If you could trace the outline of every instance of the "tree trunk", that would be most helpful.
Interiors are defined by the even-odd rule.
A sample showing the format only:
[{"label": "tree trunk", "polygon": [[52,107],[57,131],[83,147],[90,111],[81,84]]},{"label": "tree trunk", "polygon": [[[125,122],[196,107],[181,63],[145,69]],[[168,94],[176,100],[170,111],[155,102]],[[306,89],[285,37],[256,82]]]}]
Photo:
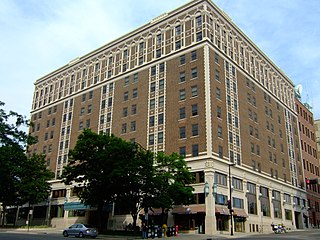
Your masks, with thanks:
[{"label": "tree trunk", "polygon": [[133,225],[132,223],[133,227],[134,232],[136,230],[137,218],[137,213],[133,213],[135,214],[131,214],[133,219]]},{"label": "tree trunk", "polygon": [[14,224],[15,227],[17,224],[17,223],[19,216],[19,210],[20,208],[18,204],[17,208],[16,213]]},{"label": "tree trunk", "polygon": [[2,227],[6,226],[5,225],[5,217],[6,209],[6,205],[2,205],[3,209],[2,210]]},{"label": "tree trunk", "polygon": [[97,225],[98,229],[98,232],[101,232],[103,228],[102,224],[103,220],[102,218],[103,214],[103,204],[105,203],[100,203],[99,202],[97,211],[98,215],[98,221]]}]

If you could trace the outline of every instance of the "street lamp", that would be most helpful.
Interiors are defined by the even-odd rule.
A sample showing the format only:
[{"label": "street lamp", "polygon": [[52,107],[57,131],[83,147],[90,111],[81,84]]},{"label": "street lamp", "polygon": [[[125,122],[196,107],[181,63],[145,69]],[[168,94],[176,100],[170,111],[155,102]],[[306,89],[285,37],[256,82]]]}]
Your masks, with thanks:
[{"label": "street lamp", "polygon": [[205,183],[204,190],[205,196],[208,196],[209,192],[209,185],[207,181]]},{"label": "street lamp", "polygon": [[231,233],[230,234],[231,236],[234,235],[233,226],[233,217],[232,200],[232,183],[231,170],[231,166],[234,166],[235,164],[236,163],[231,163],[228,165],[229,175],[229,194],[230,200],[229,198],[228,206],[230,214]]}]

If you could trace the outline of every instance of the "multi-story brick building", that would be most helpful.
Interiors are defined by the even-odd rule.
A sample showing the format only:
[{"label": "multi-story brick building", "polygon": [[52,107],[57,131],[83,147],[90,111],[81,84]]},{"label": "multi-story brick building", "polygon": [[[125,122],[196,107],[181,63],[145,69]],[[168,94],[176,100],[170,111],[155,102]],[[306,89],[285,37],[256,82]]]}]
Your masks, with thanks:
[{"label": "multi-story brick building", "polygon": [[[300,109],[300,114],[299,119],[304,119],[299,128],[301,127],[302,131],[300,134],[301,138],[301,145],[302,151],[306,157],[303,163],[305,175],[310,184],[307,184],[307,192],[309,211],[309,219],[311,226],[319,228],[320,226],[320,176],[319,169],[320,163],[319,159],[320,153],[319,154],[320,144],[320,120],[314,120],[312,114],[309,109],[308,105],[306,106],[303,105]],[[302,104],[300,102],[299,106]]]},{"label": "multi-story brick building", "polygon": [[[68,151],[74,147],[78,136],[84,128],[90,128],[94,131],[112,133],[124,139],[138,142],[147,149],[154,151],[177,152],[185,156],[187,162],[196,176],[194,205],[172,209],[173,222],[190,231],[198,227],[200,232],[213,233],[217,231],[230,231],[230,216],[227,203],[231,193],[234,221],[234,231],[251,232],[271,231],[270,223],[283,224],[292,229],[307,227],[308,223],[305,187],[299,141],[297,114],[295,110],[294,84],[214,3],[208,0],[196,0],[150,21],[145,25],[71,62],[36,81],[31,114],[34,127],[30,132],[40,140],[31,150],[46,155],[49,167],[55,172],[56,178],[60,176],[63,168],[68,162]],[[72,196],[72,186],[63,186],[58,179],[53,181],[53,193],[49,205],[52,222],[56,227],[76,220],[73,216],[84,206],[70,208],[70,204],[63,209],[65,200],[76,199]],[[115,215],[116,228],[123,223]],[[233,179],[229,185],[229,175]]]}]

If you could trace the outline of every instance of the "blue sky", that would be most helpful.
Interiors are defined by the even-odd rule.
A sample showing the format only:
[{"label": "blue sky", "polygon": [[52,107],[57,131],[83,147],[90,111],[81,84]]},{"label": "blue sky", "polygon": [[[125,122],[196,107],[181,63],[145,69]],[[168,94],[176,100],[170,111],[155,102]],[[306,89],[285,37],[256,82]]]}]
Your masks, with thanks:
[{"label": "blue sky", "polygon": [[[188,2],[184,0],[123,0],[119,1],[109,0],[0,0],[0,84],[0,101],[6,102],[6,109],[13,110],[29,117],[34,89],[34,82],[39,78],[66,64],[71,60],[87,53],[143,25],[164,12],[168,12]],[[228,14],[235,24],[297,85],[303,84],[303,102],[308,102],[313,108],[314,115],[316,119],[320,118],[320,93],[320,69],[318,65],[320,61],[320,0],[213,0],[221,9]]]}]

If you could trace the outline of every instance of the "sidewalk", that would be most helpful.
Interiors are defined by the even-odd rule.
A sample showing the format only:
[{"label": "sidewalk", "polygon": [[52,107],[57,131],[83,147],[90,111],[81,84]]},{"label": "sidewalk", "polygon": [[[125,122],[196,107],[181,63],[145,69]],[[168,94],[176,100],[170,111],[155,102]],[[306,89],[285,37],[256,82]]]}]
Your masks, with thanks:
[{"label": "sidewalk", "polygon": [[[224,233],[217,233],[216,235],[198,234],[190,234],[182,233],[177,236],[169,237],[166,238],[162,237],[163,239],[172,240],[203,240],[224,239],[237,239],[249,236],[254,236],[254,235],[258,236],[265,235],[267,234],[251,233],[242,233],[236,232],[232,237],[229,232],[228,234],[227,232],[222,232]],[[11,228],[7,228],[1,229],[0,227],[0,232],[22,233],[27,234],[50,234],[52,233],[57,234],[61,234],[62,237],[62,229],[50,228],[31,228],[30,227],[29,232],[27,228],[16,228],[18,229]],[[142,239],[141,237],[137,236],[117,236],[100,234],[97,239],[116,240],[131,240]],[[158,238],[153,238],[155,239],[160,239]]]}]

